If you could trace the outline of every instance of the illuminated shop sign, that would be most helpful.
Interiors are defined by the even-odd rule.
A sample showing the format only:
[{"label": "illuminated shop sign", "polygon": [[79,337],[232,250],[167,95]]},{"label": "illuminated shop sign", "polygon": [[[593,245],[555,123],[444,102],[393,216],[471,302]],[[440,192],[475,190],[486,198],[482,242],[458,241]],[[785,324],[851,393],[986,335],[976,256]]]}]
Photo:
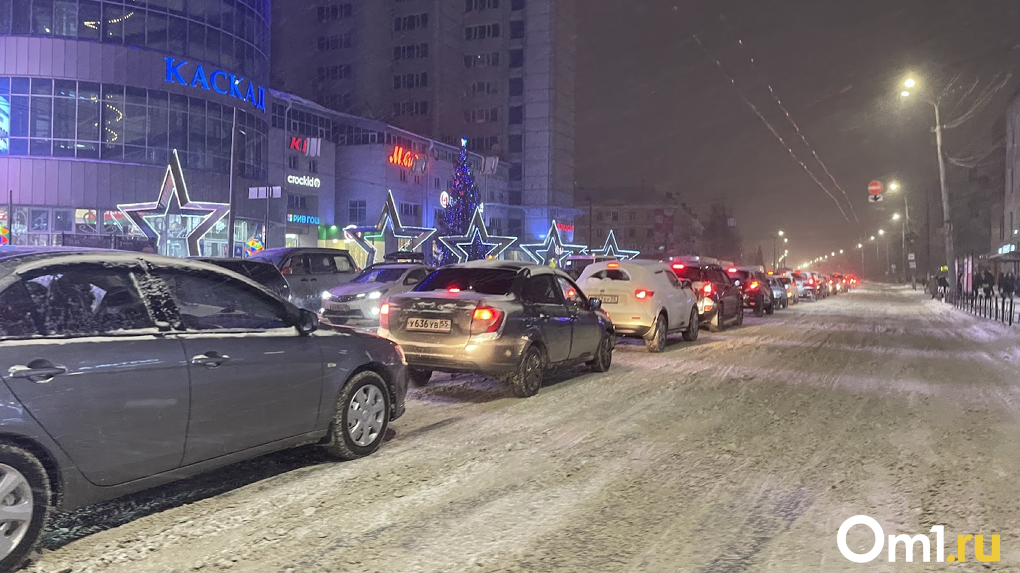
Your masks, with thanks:
[{"label": "illuminated shop sign", "polygon": [[559,231],[568,232],[574,232],[575,228],[574,225],[556,222],[556,227]]},{"label": "illuminated shop sign", "polygon": [[289,150],[298,151],[309,157],[319,157],[321,154],[321,150],[322,138],[309,138],[291,137],[290,140]]},{"label": "illuminated shop sign", "polygon": [[314,216],[295,214],[291,213],[287,215],[287,222],[292,223],[304,224],[313,225],[320,225],[321,222],[319,217]]},{"label": "illuminated shop sign", "polygon": [[287,183],[289,184],[313,188],[321,188],[321,181],[318,177],[304,176],[299,176],[291,175],[287,177]]},{"label": "illuminated shop sign", "polygon": [[187,60],[176,60],[170,57],[165,57],[165,82],[212,91],[244,101],[265,112],[265,89],[248,80],[222,70],[215,70],[208,75],[203,65],[197,64],[192,71]]},{"label": "illuminated shop sign", "polygon": [[396,146],[393,152],[388,159],[390,163],[407,168],[411,168],[420,157],[418,154],[411,151],[400,146]]},{"label": "illuminated shop sign", "polygon": [[999,248],[998,253],[999,255],[1008,254],[1014,252],[1018,249],[1015,244],[1007,244]]}]

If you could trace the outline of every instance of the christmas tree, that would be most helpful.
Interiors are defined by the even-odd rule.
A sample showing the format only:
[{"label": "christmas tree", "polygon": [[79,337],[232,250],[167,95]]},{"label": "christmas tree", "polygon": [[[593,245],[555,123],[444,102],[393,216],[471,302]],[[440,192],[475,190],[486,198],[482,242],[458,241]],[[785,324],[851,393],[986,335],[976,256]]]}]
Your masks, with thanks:
[{"label": "christmas tree", "polygon": [[[454,236],[466,235],[475,212],[482,201],[468,162],[467,141],[463,139],[459,158],[450,191],[450,202],[444,213],[445,233]],[[469,256],[469,260],[476,260],[484,258],[489,249],[476,236],[469,247],[465,248]],[[455,258],[448,249],[443,248],[439,264],[443,265],[455,262]]]}]

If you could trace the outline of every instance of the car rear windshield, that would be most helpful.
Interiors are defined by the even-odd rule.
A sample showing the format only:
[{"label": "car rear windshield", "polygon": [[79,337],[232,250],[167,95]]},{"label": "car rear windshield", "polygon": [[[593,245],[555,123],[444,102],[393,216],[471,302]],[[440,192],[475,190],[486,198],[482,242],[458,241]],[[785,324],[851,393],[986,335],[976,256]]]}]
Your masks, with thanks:
[{"label": "car rear windshield", "polygon": [[506,295],[512,291],[514,281],[517,275],[517,270],[488,268],[445,268],[435,272],[418,285],[415,291],[422,292],[450,290],[471,291],[483,294],[498,295]]},{"label": "car rear windshield", "polygon": [[630,281],[631,279],[630,275],[626,272],[620,269],[606,269],[592,274],[590,278],[601,280],[626,281]]},{"label": "car rear windshield", "polygon": [[797,273],[799,274],[794,274],[794,278],[798,281],[804,281],[807,277],[806,275]]},{"label": "car rear windshield", "polygon": [[737,270],[733,271],[728,271],[727,273],[731,279],[736,280],[746,281],[750,274],[748,271]]},{"label": "car rear windshield", "polygon": [[788,278],[784,277],[779,279],[780,282],[785,285],[790,285],[792,282],[792,280]]},{"label": "car rear windshield", "polygon": [[399,280],[406,270],[405,268],[394,268],[370,268],[362,273],[351,282],[355,283],[391,283]]},{"label": "car rear windshield", "polygon": [[693,282],[701,282],[705,281],[704,275],[702,269],[698,267],[685,267],[681,269],[674,268],[675,274],[680,278],[689,280]]}]

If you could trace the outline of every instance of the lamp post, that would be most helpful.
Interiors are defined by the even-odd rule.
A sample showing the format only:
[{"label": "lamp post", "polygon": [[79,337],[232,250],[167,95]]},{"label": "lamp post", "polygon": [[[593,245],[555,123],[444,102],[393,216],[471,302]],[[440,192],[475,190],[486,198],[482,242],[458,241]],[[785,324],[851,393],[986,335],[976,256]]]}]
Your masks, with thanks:
[{"label": "lamp post", "polygon": [[[784,231],[780,230],[777,235],[773,237],[774,241],[773,256],[773,262],[772,269],[775,270],[777,269],[777,265],[778,263],[777,258],[778,238],[784,237],[785,234]],[[784,239],[784,242],[788,242],[788,239]]]},{"label": "lamp post", "polygon": [[[946,171],[943,147],[943,136],[939,103],[938,99],[933,100],[925,99],[934,109],[936,142],[938,160],[941,196],[943,207],[943,225],[947,266],[955,264],[955,250],[950,206],[946,181]],[[918,84],[913,78],[907,78],[903,84],[906,89],[900,92],[901,97],[906,98],[911,96],[909,89],[914,87]],[[950,293],[955,293],[956,285],[954,281],[950,281]],[[951,272],[956,271],[952,267]]]},{"label": "lamp post", "polygon": [[[907,231],[910,225],[909,210],[908,200],[905,192],[901,192],[904,203],[904,214],[902,226],[902,257],[904,275],[905,281],[912,282],[912,272],[909,268],[909,259],[907,251],[906,240]],[[892,182],[889,187],[892,192],[901,191],[901,186],[896,182]],[[899,219],[898,215],[895,215],[894,221]]]}]

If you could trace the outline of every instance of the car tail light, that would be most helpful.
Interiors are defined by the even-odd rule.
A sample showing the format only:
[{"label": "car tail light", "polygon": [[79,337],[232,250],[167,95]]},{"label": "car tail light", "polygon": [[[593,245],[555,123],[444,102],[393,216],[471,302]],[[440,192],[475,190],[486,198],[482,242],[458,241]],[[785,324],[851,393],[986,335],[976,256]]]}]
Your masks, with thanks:
[{"label": "car tail light", "polygon": [[752,281],[749,285],[749,289],[752,290],[757,290],[759,287],[759,282],[757,281]]},{"label": "car tail light", "polygon": [[735,268],[729,268],[727,271],[727,273],[736,273],[737,271],[737,269]]},{"label": "car tail light", "polygon": [[814,279],[812,278],[813,279],[809,279],[807,284],[810,286],[813,286],[814,284]]},{"label": "car tail light", "polygon": [[504,312],[498,309],[487,307],[478,307],[473,311],[471,326],[471,335],[496,332],[502,324],[504,316]]},{"label": "car tail light", "polygon": [[713,290],[712,284],[710,283],[706,283],[702,289],[704,294],[705,295],[707,296],[712,294]]},{"label": "car tail light", "polygon": [[675,270],[681,270],[685,269],[685,265],[681,263],[677,263],[672,265],[672,269]]},{"label": "car tail light", "polygon": [[831,279],[828,280],[830,281],[828,281],[830,285],[834,283],[835,282]]},{"label": "car tail light", "polygon": [[461,289],[456,287],[451,287],[447,289],[447,292],[452,293],[460,293],[461,291]]},{"label": "car tail light", "polygon": [[389,321],[390,307],[389,303],[384,303],[380,308],[379,312],[380,324],[380,328],[389,330]]},{"label": "car tail light", "polygon": [[610,262],[612,263],[608,263],[607,268],[612,269],[617,269],[620,267],[620,263],[616,262]]},{"label": "car tail light", "polygon": [[635,297],[640,300],[644,300],[650,298],[654,295],[654,292],[641,289],[635,291]]}]

